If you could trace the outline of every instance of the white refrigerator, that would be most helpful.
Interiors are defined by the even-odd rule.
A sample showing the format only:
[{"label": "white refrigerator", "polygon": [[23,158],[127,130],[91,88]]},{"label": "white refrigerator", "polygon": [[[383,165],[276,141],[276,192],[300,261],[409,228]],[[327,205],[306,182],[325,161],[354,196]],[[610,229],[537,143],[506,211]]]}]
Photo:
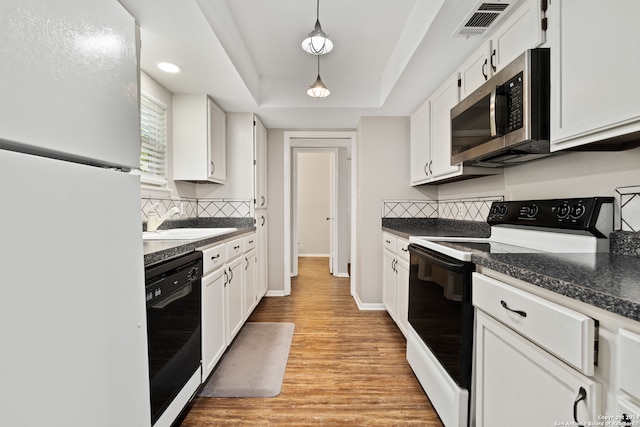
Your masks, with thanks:
[{"label": "white refrigerator", "polygon": [[139,177],[126,172],[138,165],[140,150],[138,40],[135,21],[116,0],[87,1],[83,0],[0,0],[0,410],[0,424],[10,426],[99,427],[150,426],[150,415]]}]

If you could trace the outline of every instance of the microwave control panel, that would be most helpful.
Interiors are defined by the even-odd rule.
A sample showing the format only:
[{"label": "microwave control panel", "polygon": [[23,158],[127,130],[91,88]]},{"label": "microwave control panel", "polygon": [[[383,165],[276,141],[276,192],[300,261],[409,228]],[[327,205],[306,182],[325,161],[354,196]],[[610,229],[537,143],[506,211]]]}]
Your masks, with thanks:
[{"label": "microwave control panel", "polygon": [[505,133],[508,133],[523,127],[524,122],[523,79],[523,73],[522,71],[508,81],[502,86],[502,91],[506,99],[506,114]]}]

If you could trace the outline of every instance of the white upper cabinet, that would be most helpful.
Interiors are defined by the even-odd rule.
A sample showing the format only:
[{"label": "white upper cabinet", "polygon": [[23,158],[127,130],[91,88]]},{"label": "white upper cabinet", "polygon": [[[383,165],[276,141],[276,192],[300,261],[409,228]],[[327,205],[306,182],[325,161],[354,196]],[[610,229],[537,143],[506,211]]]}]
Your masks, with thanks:
[{"label": "white upper cabinet", "polygon": [[411,185],[417,185],[424,184],[430,180],[430,174],[429,170],[431,157],[430,159],[429,135],[430,129],[430,102],[426,101],[420,108],[414,112],[410,119],[410,151],[411,173]]},{"label": "white upper cabinet", "polygon": [[206,95],[175,94],[173,98],[173,163],[173,179],[186,181],[224,183],[226,179],[226,113]]},{"label": "white upper cabinet", "polygon": [[551,51],[551,150],[559,150],[578,146],[640,131],[640,87],[638,76],[640,69],[640,56],[637,51],[640,32],[637,20],[640,15],[640,3],[636,0],[620,0],[610,4],[595,0],[571,1],[552,0],[549,11],[549,43]]},{"label": "white upper cabinet", "polygon": [[460,100],[459,95],[460,91],[458,74],[454,74],[446,80],[442,84],[421,107],[417,109],[411,117],[410,124],[411,185],[435,184],[470,178],[485,175],[502,173],[494,168],[465,167],[461,164],[451,165],[451,120],[450,111]]},{"label": "white upper cabinet", "polygon": [[256,116],[254,119],[254,131],[255,157],[254,161],[255,167],[255,197],[256,209],[267,208],[267,131],[264,126]]},{"label": "white upper cabinet", "polygon": [[431,159],[430,168],[433,180],[434,179],[460,173],[462,169],[462,165],[451,165],[451,121],[450,110],[460,101],[458,82],[458,74],[456,73],[446,80],[436,91],[430,98],[431,107],[430,110],[430,123],[431,127],[430,138],[430,145]]},{"label": "white upper cabinet", "polygon": [[526,50],[537,47],[545,42],[544,19],[545,12],[542,8],[540,0],[526,0],[519,5],[496,29],[482,46],[463,63],[459,70],[461,81],[461,100],[466,97],[496,73],[511,62]]}]

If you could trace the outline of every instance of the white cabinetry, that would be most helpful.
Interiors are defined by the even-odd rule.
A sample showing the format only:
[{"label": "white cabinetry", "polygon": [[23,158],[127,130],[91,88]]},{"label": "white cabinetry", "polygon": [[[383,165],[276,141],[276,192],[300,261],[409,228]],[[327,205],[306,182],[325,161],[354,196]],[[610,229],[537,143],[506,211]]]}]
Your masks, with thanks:
[{"label": "white cabinetry", "polygon": [[255,233],[244,238],[244,247],[245,251],[244,256],[244,270],[243,274],[244,278],[244,283],[245,293],[244,291],[245,300],[244,304],[245,310],[245,319],[248,318],[258,303],[262,295],[258,296],[256,281],[256,235]]},{"label": "white cabinetry", "polygon": [[241,255],[243,254],[243,242],[242,238],[238,238],[226,243],[226,248],[228,260],[225,269],[226,329],[225,327],[226,344],[229,345],[238,333],[243,324],[245,319],[244,302],[244,292],[243,273],[244,259]]},{"label": "white cabinetry", "polygon": [[445,81],[432,95],[411,117],[410,149],[411,155],[411,185],[417,185],[458,180],[475,176],[500,173],[489,168],[466,167],[460,164],[451,165],[451,120],[450,111],[459,101],[458,73],[456,73]]},{"label": "white cabinetry", "polygon": [[255,160],[255,203],[256,209],[263,209],[267,208],[268,201],[267,194],[267,132],[263,124],[256,117],[254,122]]},{"label": "white cabinetry", "polygon": [[510,425],[532,426],[551,425],[561,422],[578,424],[597,421],[602,412],[602,385],[592,377],[594,372],[595,322],[590,317],[481,274],[473,273],[473,302],[477,309],[476,323],[475,386],[476,427],[504,425],[507,419]]},{"label": "white cabinetry", "polygon": [[540,0],[525,0],[495,30],[477,51],[471,55],[459,69],[461,84],[461,100],[466,97],[496,73],[515,59],[526,50],[540,46],[545,42],[544,17],[545,12],[541,7]]},{"label": "white cabinetry", "polygon": [[202,279],[202,359],[203,371],[202,376],[203,382],[208,377],[226,349],[225,324],[225,271],[224,264],[226,259],[225,244],[219,244],[203,250],[203,265],[204,275]]},{"label": "white cabinetry", "polygon": [[226,121],[225,112],[219,107],[206,95],[182,94],[174,94],[173,99],[173,179],[186,181],[224,183],[226,179]]},{"label": "white cabinetry", "polygon": [[[241,328],[251,312],[257,305],[263,294],[256,294],[255,276],[256,266],[255,254],[256,234],[252,233],[242,236],[236,237],[200,249],[203,254],[202,303],[202,340],[203,382],[209,376],[226,349]],[[250,303],[247,298],[252,298]]]},{"label": "white cabinetry", "polygon": [[268,220],[267,211],[263,209],[256,210],[256,226],[257,230],[256,235],[256,262],[257,266],[256,279],[256,291],[258,300],[266,294],[268,287]]},{"label": "white cabinetry", "polygon": [[405,239],[399,238],[383,231],[383,303],[390,316],[396,323],[406,337],[408,318],[409,255],[408,248],[409,242]]},{"label": "white cabinetry", "polygon": [[640,14],[640,2],[633,0],[616,1],[614,7],[605,7],[602,2],[595,0],[578,1],[551,1],[549,12],[549,43],[551,51],[551,137],[551,150],[561,150],[640,131],[640,85],[637,80],[640,67],[640,57],[637,53],[640,28],[637,24],[637,18]]}]

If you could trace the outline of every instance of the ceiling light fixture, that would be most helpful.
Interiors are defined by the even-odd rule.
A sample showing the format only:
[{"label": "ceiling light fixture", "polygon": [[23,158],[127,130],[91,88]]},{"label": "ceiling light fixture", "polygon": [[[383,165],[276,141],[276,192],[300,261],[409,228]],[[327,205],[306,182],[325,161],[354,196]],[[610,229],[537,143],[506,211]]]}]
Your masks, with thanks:
[{"label": "ceiling light fixture", "polygon": [[317,0],[317,19],[315,25],[314,30],[308,34],[308,37],[303,40],[302,47],[306,52],[315,55],[322,55],[330,52],[333,48],[333,44],[324,31],[323,31],[319,21],[319,0]]},{"label": "ceiling light fixture", "polygon": [[318,65],[318,71],[317,78],[313,85],[311,85],[307,91],[307,94],[312,97],[319,98],[327,97],[331,93],[322,81],[320,77],[320,66],[319,64],[320,60],[320,56],[317,57]]},{"label": "ceiling light fixture", "polygon": [[165,72],[175,74],[175,73],[179,73],[183,70],[182,69],[181,67],[173,63],[167,62],[158,62],[157,67],[161,70]]}]

